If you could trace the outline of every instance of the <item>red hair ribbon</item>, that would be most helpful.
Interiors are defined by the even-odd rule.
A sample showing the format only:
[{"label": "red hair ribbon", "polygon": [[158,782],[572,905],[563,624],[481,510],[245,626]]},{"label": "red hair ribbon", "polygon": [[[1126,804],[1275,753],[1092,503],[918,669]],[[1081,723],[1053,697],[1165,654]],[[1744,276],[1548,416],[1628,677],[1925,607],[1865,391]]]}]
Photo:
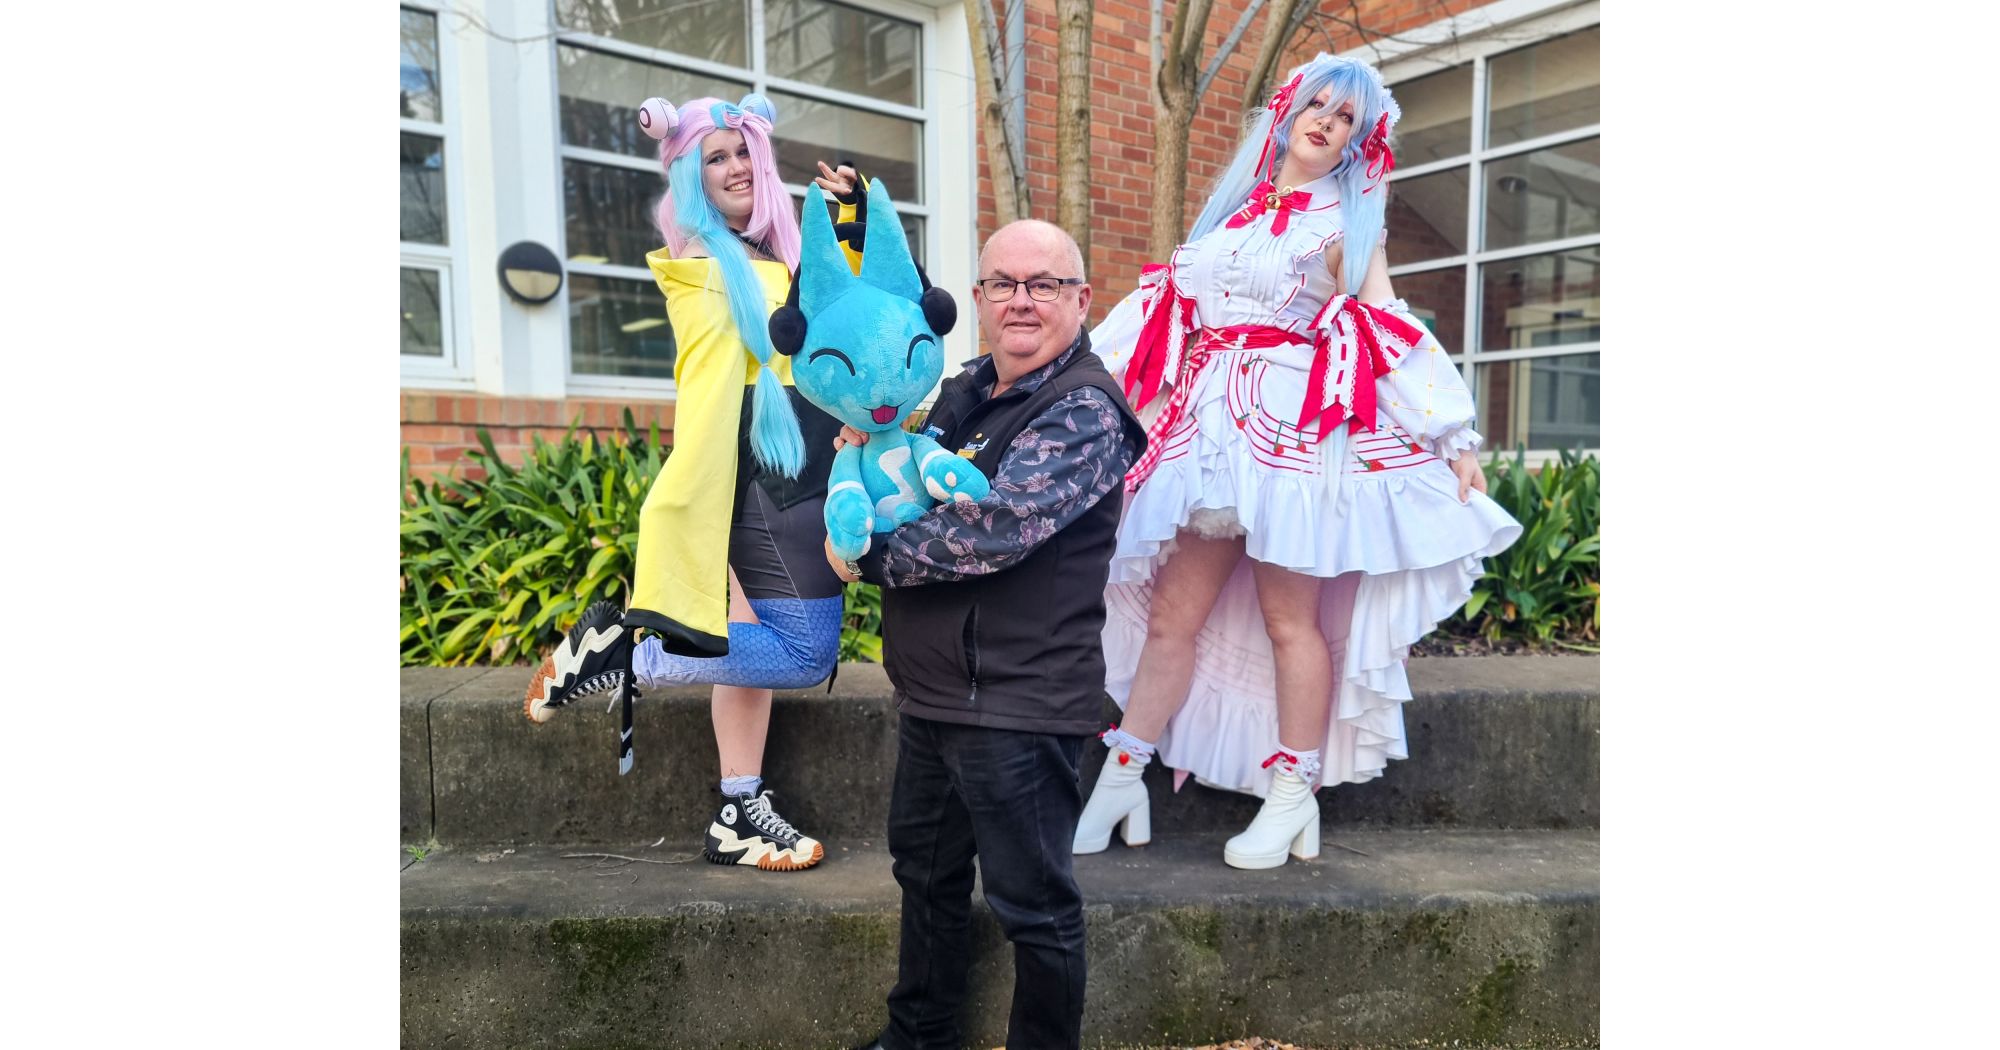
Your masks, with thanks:
[{"label": "red hair ribbon", "polygon": [[1270,231],[1273,236],[1281,235],[1287,227],[1290,212],[1305,208],[1310,202],[1310,194],[1302,189],[1281,195],[1269,180],[1258,183],[1253,189],[1248,202],[1225,223],[1227,228],[1238,228],[1253,221],[1267,210],[1275,210],[1276,214]]},{"label": "red hair ribbon", "polygon": [[[1332,356],[1333,339],[1324,323],[1326,310],[1313,323],[1318,336],[1306,394],[1297,426],[1302,431],[1319,422],[1322,437],[1330,426],[1348,418],[1351,433],[1368,433],[1377,426],[1375,382],[1421,342],[1424,332],[1388,310],[1364,304],[1351,295],[1340,298],[1333,320],[1336,325],[1352,332],[1359,352],[1351,363],[1343,358],[1336,371]],[[1384,338],[1403,345],[1393,348],[1384,344]],[[1329,385],[1328,372],[1335,372]]]},{"label": "red hair ribbon", "polygon": [[1388,144],[1388,114],[1384,113],[1379,118],[1376,126],[1363,143],[1362,152],[1369,163],[1366,173],[1370,179],[1377,182],[1387,177],[1394,167],[1395,161],[1393,153]]},{"label": "red hair ribbon", "polygon": [[1272,122],[1266,136],[1254,174],[1274,176],[1276,175],[1274,139],[1290,110],[1294,95],[1302,80],[1303,74],[1303,70],[1277,89],[1267,107],[1272,115]]}]

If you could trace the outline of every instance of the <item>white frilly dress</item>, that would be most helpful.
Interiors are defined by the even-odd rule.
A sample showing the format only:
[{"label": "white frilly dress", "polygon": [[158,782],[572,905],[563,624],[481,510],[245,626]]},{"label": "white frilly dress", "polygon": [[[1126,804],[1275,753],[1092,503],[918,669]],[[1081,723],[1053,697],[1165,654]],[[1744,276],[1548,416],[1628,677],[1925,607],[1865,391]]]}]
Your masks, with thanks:
[{"label": "white frilly dress", "polygon": [[[1331,622],[1333,601],[1322,602],[1321,626],[1335,660],[1337,682],[1323,758],[1322,784],[1368,781],[1408,754],[1401,706],[1411,695],[1404,664],[1409,648],[1467,601],[1485,557],[1504,551],[1522,529],[1501,507],[1476,490],[1463,505],[1447,460],[1479,445],[1470,394],[1444,350],[1400,300],[1368,308],[1335,293],[1325,254],[1342,235],[1336,185],[1329,176],[1301,188],[1284,208],[1259,208],[1255,199],[1227,225],[1179,248],[1092,331],[1092,344],[1153,428],[1149,451],[1132,471],[1109,579],[1104,645],[1108,692],[1123,709],[1144,643],[1152,581],[1183,526],[1210,536],[1244,535],[1248,557],[1326,579],[1323,597],[1341,574],[1360,572],[1350,623]],[[1157,744],[1162,762],[1210,786],[1266,796],[1274,775],[1263,761],[1279,749],[1274,662],[1247,560],[1237,566],[1198,637],[1190,695]]]}]

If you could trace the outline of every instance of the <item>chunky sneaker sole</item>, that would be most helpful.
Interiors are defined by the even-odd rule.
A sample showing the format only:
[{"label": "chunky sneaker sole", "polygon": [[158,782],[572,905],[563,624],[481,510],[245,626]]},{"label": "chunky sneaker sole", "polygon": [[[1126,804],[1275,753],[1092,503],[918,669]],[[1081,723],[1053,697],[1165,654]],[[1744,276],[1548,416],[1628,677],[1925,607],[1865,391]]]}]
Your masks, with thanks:
[{"label": "chunky sneaker sole", "polygon": [[557,709],[575,699],[619,686],[627,672],[628,661],[622,658],[619,648],[629,644],[628,633],[622,625],[622,612],[616,604],[604,600],[591,605],[553,652],[543,662],[530,681],[524,701],[524,715],[537,724],[548,722]]},{"label": "chunky sneaker sole", "polygon": [[794,846],[787,848],[780,843],[759,835],[740,838],[729,829],[718,823],[712,823],[708,831],[708,839],[704,846],[703,856],[712,863],[723,865],[753,865],[764,871],[796,871],[813,867],[824,858],[823,845],[809,837],[801,837]]}]

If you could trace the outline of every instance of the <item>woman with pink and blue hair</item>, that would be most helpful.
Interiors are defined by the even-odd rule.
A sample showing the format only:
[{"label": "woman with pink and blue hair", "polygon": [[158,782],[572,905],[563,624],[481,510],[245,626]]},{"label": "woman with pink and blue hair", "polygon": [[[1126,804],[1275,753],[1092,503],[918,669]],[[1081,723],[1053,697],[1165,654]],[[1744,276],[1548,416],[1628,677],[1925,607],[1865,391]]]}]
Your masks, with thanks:
[{"label": "woman with pink and blue hair", "polygon": [[[529,719],[541,723],[573,699],[614,689],[626,702],[620,749],[621,774],[632,767],[630,702],[637,686],[713,684],[711,710],[721,768],[720,803],[706,834],[704,856],[715,862],[791,872],[820,862],[824,847],[775,813],[761,773],[774,688],[802,688],[827,679],[837,658],[843,587],[825,560],[822,509],[837,422],[796,394],[789,358],[773,352],[766,325],[773,309],[784,303],[800,254],[800,228],[792,200],[778,176],[771,139],[774,110],[768,99],[754,92],[736,103],[706,97],[678,106],[649,98],[638,112],[642,128],[657,140],[668,187],[655,216],[666,246],[647,255],[676,338],[674,446],[642,507],[630,607],[602,601],[591,606],[534,675],[524,706]],[[850,173],[829,172],[817,182],[837,194],[851,193]]]},{"label": "woman with pink and blue hair", "polygon": [[1395,296],[1387,272],[1384,218],[1398,105],[1374,68],[1324,53],[1295,70],[1259,113],[1185,242],[1162,265],[1146,267],[1140,288],[1111,312],[1090,339],[1150,423],[1146,452],[1126,475],[1127,497],[1106,597],[1107,688],[1125,715],[1104,737],[1110,754],[1078,824],[1075,853],[1105,850],[1116,827],[1130,846],[1150,840],[1149,794],[1140,776],[1153,758],[1208,785],[1265,797],[1251,825],[1224,845],[1226,864],[1264,869],[1319,853],[1319,785],[1370,780],[1407,752],[1400,705],[1411,697],[1403,663],[1410,646],[1466,601],[1485,557],[1506,549],[1521,527],[1485,494],[1471,396],[1439,343]]}]

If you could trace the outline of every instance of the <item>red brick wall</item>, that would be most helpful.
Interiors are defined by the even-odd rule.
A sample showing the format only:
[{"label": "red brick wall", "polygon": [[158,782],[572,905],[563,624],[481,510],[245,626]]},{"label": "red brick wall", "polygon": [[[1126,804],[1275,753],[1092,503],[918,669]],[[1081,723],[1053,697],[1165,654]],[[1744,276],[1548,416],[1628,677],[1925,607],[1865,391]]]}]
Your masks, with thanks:
[{"label": "red brick wall", "polygon": [[430,479],[441,476],[478,477],[484,473],[462,454],[479,446],[475,430],[486,428],[503,462],[521,464],[537,435],[548,441],[559,441],[572,422],[578,423],[578,434],[588,430],[603,438],[623,435],[623,412],[628,406],[641,429],[657,422],[664,442],[670,443],[675,411],[671,402],[588,399],[534,399],[405,390],[401,393],[401,441],[408,451],[412,476]]},{"label": "red brick wall", "polygon": [[[1147,256],[1153,146],[1148,3],[1144,0],[1096,0],[1092,42],[1093,152],[1091,191],[1094,218],[1088,267],[1095,298],[1089,321],[1094,323],[1134,288]],[[1482,5],[1483,0],[1320,0],[1320,17],[1308,19],[1280,66],[1280,74],[1323,50],[1340,52],[1381,36],[1406,31]],[[1189,133],[1189,178],[1184,223],[1194,220],[1213,182],[1227,164],[1243,131],[1238,107],[1261,37],[1261,11],[1209,88]],[[1054,0],[1027,0],[1027,157],[1033,218],[1056,219],[1055,110],[1057,32]],[[1247,5],[1247,0],[1215,0],[1206,33],[1202,69]],[[980,198],[979,235],[981,242],[997,228],[982,129],[976,162]],[[1365,27],[1365,36],[1349,23]]]}]

